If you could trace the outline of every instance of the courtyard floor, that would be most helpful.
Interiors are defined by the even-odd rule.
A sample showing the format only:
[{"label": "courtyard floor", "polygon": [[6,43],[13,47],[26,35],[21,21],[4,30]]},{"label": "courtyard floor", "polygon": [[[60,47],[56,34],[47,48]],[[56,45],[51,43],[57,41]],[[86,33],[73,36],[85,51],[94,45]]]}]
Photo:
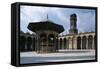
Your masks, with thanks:
[{"label": "courtyard floor", "polygon": [[59,53],[46,53],[40,54],[32,51],[30,52],[21,52],[20,55],[20,62],[21,64],[34,63],[50,62],[54,62],[65,61],[72,61],[85,60],[94,60],[95,58],[95,50],[59,50]]}]

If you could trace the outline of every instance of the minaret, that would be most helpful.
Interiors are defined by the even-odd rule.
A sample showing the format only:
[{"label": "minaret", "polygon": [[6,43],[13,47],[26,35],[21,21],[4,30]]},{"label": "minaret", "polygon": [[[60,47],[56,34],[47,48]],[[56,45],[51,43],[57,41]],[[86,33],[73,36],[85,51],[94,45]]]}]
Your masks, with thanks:
[{"label": "minaret", "polygon": [[78,33],[77,24],[77,15],[75,14],[71,14],[70,17],[70,26],[69,33],[72,34],[77,34]]}]

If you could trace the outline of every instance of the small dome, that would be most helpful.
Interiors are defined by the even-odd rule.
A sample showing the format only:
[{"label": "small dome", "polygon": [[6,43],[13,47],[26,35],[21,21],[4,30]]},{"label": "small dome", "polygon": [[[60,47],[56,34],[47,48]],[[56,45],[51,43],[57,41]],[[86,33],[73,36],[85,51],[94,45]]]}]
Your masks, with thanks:
[{"label": "small dome", "polygon": [[76,17],[77,15],[75,13],[73,14],[69,15],[72,17]]}]

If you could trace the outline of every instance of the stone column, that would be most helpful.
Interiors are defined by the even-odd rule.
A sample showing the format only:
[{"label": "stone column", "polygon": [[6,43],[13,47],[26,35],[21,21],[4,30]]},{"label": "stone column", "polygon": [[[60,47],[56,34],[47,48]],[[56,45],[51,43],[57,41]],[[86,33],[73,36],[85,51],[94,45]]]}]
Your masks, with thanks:
[{"label": "stone column", "polygon": [[35,40],[36,43],[36,47],[35,49],[38,53],[38,37],[36,37],[36,42]]},{"label": "stone column", "polygon": [[69,41],[69,49],[72,49],[72,38],[70,38]]},{"label": "stone column", "polygon": [[69,37],[67,40],[67,49],[69,49]]},{"label": "stone column", "polygon": [[57,48],[57,39],[55,33],[54,36],[54,43],[53,41],[54,48],[54,52],[56,52]]},{"label": "stone column", "polygon": [[81,38],[81,51],[83,47],[82,46],[82,35]]},{"label": "stone column", "polygon": [[73,45],[74,41],[73,37],[71,38],[72,44],[72,49],[75,47],[73,46],[74,44]]},{"label": "stone column", "polygon": [[58,38],[58,51],[60,48],[60,40]]},{"label": "stone column", "polygon": [[66,49],[68,49],[68,38],[66,38]]},{"label": "stone column", "polygon": [[72,39],[74,40],[73,43],[73,49],[77,49],[77,38],[75,37]]},{"label": "stone column", "polygon": [[64,49],[64,38],[62,38],[62,49]]},{"label": "stone column", "polygon": [[88,36],[86,36],[86,49],[88,49]]},{"label": "stone column", "polygon": [[94,37],[93,35],[92,45],[92,49],[94,49]]},{"label": "stone column", "polygon": [[35,46],[37,47],[35,49],[38,53],[39,51],[39,36],[37,34],[36,38],[36,42],[35,40],[36,44]]},{"label": "stone column", "polygon": [[59,49],[58,44],[58,36],[57,34],[56,41],[56,49],[58,53],[58,47]]},{"label": "stone column", "polygon": [[48,46],[49,48],[48,44],[49,46],[48,42],[49,43],[48,41],[48,37],[49,33],[47,31],[46,33],[46,48],[45,46],[46,50],[44,51],[48,52]]},{"label": "stone column", "polygon": [[70,49],[70,38],[68,38],[68,49]]}]

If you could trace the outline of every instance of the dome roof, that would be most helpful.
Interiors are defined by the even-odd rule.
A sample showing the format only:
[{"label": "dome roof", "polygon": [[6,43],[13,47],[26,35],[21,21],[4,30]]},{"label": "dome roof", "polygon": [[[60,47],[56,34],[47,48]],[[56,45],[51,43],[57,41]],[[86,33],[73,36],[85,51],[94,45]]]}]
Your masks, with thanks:
[{"label": "dome roof", "polygon": [[69,15],[72,17],[76,17],[78,16],[74,13],[74,14]]}]

